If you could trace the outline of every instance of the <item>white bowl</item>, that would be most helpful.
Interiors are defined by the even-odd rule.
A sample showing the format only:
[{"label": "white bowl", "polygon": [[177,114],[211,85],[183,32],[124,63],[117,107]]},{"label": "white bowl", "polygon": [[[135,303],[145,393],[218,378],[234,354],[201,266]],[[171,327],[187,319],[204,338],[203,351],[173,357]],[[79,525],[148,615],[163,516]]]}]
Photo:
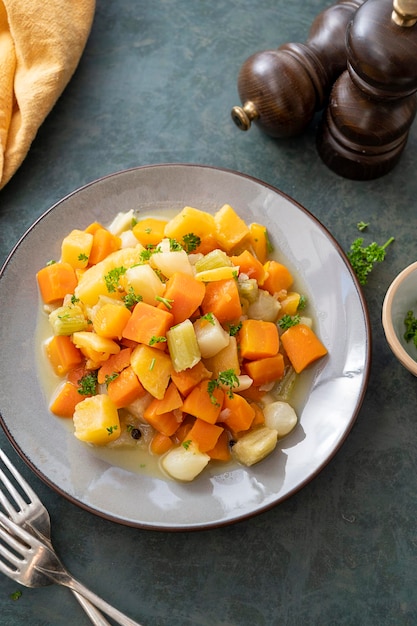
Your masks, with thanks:
[{"label": "white bowl", "polygon": [[417,348],[412,341],[407,342],[404,336],[406,329],[404,321],[408,311],[412,310],[417,317],[417,262],[414,262],[403,270],[394,280],[387,291],[383,304],[382,313],[382,323],[387,341],[393,353],[403,366],[415,376],[417,376]]},{"label": "white bowl", "polygon": [[[96,514],[120,523],[149,529],[168,530],[200,529],[231,523],[272,507],[303,487],[326,465],[343,443],[354,423],[365,394],[370,366],[370,328],[367,309],[359,284],[343,251],[328,231],[306,210],[283,193],[262,182],[238,173],[204,166],[174,164],[142,167],[108,176],[83,187],[59,202],[36,221],[13,250],[0,273],[0,344],[3,348],[0,363],[0,422],[11,442],[33,470],[52,488],[76,504]],[[233,465],[214,467],[189,484],[185,485],[118,464],[110,451],[105,452],[81,444],[74,436],[69,424],[51,414],[39,374],[39,361],[36,357],[38,301],[35,273],[49,259],[59,257],[62,238],[73,228],[83,228],[93,221],[108,223],[118,211],[136,209],[156,215],[169,209],[178,211],[188,204],[204,210],[214,211],[227,201],[248,222],[256,221],[267,224],[274,249],[285,258],[305,291],[315,318],[316,328],[328,351],[328,356],[305,372],[304,391],[298,403],[299,424],[267,459],[250,468]]]}]

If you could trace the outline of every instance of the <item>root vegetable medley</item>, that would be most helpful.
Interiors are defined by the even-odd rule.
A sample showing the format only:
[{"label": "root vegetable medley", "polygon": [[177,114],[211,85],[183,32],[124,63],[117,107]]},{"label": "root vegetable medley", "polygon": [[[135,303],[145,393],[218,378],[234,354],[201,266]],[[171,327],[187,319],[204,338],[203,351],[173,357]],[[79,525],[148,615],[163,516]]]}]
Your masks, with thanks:
[{"label": "root vegetable medley", "polygon": [[38,287],[53,334],[45,343],[45,354],[56,374],[62,379],[52,398],[49,410],[57,416],[73,419],[75,438],[97,446],[147,446],[150,455],[159,455],[162,470],[172,478],[190,482],[211,462],[235,460],[250,467],[274,451],[278,441],[295,427],[298,417],[288,401],[297,374],[328,352],[312,329],[312,319],[304,316],[305,297],[293,289],[293,276],[285,265],[269,258],[269,242],[265,226],[255,223],[247,225],[227,203],[213,215],[187,206],[171,219],[135,216],[133,211],[118,214],[108,228],[94,222],[84,230],[73,230],[62,241],[60,261],[49,263],[37,272]]}]

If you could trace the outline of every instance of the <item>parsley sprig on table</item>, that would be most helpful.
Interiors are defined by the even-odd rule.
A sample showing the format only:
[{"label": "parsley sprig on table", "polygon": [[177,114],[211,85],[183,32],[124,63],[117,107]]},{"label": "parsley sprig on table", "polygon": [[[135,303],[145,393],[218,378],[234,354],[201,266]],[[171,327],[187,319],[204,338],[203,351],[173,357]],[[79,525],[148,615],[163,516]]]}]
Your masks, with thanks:
[{"label": "parsley sprig on table", "polygon": [[358,238],[351,244],[350,251],[347,256],[358,279],[361,285],[365,285],[367,282],[368,276],[374,267],[375,263],[382,262],[385,258],[386,252],[386,248],[394,241],[394,237],[390,237],[383,245],[378,245],[375,241],[365,247],[363,244],[363,238]]}]

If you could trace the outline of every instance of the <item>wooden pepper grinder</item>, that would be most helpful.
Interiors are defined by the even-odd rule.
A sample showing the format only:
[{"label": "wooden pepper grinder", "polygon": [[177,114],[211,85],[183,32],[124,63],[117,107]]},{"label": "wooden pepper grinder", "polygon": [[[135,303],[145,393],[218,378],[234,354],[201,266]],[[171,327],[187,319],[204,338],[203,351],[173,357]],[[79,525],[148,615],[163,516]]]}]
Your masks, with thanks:
[{"label": "wooden pepper grinder", "polygon": [[386,174],[397,164],[406,144],[410,127],[417,112],[417,0],[381,0],[367,0],[356,12],[347,30],[346,44],[348,68],[334,84],[317,139],[318,153],[329,168],[348,179],[369,180]]},{"label": "wooden pepper grinder", "polygon": [[346,68],[345,34],[347,26],[358,8],[365,0],[340,0],[319,14],[312,24],[306,44],[296,43],[287,43],[274,50],[268,50],[254,54],[245,61],[238,75],[238,92],[243,106],[235,106],[231,113],[233,121],[242,130],[248,130],[253,122],[266,133],[273,137],[281,138],[294,136],[300,134],[312,120],[314,113],[324,107],[334,81]]}]

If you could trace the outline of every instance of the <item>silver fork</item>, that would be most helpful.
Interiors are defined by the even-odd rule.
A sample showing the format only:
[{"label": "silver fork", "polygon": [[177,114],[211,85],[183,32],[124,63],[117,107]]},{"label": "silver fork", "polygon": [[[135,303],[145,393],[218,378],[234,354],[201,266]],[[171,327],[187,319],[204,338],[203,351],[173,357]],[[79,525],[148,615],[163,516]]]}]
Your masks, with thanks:
[{"label": "silver fork", "polygon": [[[0,458],[26,496],[27,500],[24,499],[0,467],[0,481],[4,486],[13,499],[18,509],[8,500],[2,489],[0,489],[0,503],[13,521],[38,538],[46,542],[51,548],[51,526],[49,514],[46,508],[33,490],[14,466],[2,449],[0,449]],[[109,623],[93,604],[92,604],[81,595],[74,591],[74,595],[92,622],[96,626],[110,626]]]},{"label": "silver fork", "polygon": [[[0,571],[21,584],[30,587],[36,587],[48,585],[55,583],[69,587],[73,591],[81,595],[122,626],[141,626],[92,592],[69,574],[54,551],[51,541],[44,536],[32,526],[31,533],[0,511],[0,554],[5,560],[0,560]],[[29,487],[29,494],[33,493],[35,497],[33,507],[30,513],[32,525],[36,519],[37,528],[43,528],[41,519],[45,519],[44,514],[36,512],[36,502],[38,498],[24,480],[22,479],[25,486]],[[0,489],[2,506],[5,506],[4,501],[11,506]],[[11,466],[20,478],[20,475],[6,457],[7,467]],[[6,455],[0,449],[0,455],[3,461]],[[49,516],[47,513],[47,528],[50,528]],[[109,624],[105,620],[102,624]],[[6,547],[11,547],[12,551]]]}]

